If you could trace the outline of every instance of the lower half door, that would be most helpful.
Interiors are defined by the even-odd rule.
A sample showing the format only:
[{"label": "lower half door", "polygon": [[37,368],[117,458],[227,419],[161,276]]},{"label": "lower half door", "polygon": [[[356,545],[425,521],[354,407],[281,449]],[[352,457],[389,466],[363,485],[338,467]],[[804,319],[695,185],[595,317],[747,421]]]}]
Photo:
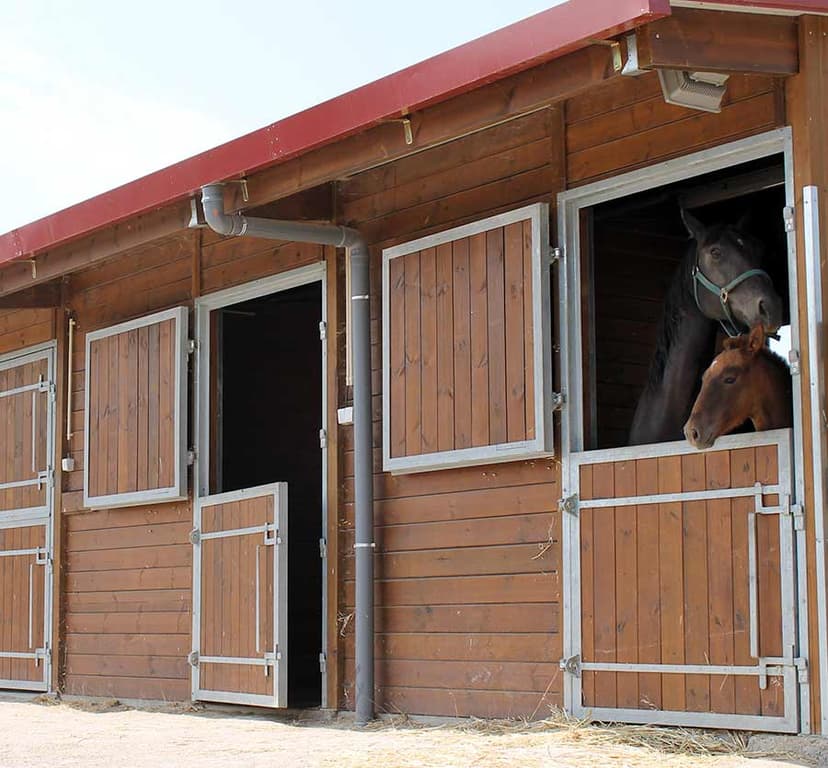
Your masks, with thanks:
[{"label": "lower half door", "polygon": [[788,430],[720,439],[710,451],[698,452],[683,443],[573,454],[570,481],[577,490],[564,514],[573,565],[568,593],[571,601],[569,644],[564,664],[572,711],[602,720],[782,731],[798,730],[798,684],[805,662],[797,655],[794,554],[796,532],[791,494],[790,435]]},{"label": "lower half door", "polygon": [[193,533],[194,551],[194,649],[190,659],[193,669],[193,699],[276,707],[287,707],[287,485],[282,482],[201,498],[196,504],[196,527]]},{"label": "lower half door", "polygon": [[47,605],[47,572],[46,526],[41,524],[10,527],[0,527],[0,688],[27,690],[48,690],[47,663],[47,649],[45,633]]}]

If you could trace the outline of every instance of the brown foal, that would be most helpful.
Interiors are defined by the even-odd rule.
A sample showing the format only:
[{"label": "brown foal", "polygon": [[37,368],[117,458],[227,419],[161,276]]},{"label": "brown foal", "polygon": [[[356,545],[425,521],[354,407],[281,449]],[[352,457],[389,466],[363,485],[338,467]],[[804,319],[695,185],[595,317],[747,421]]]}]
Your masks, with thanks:
[{"label": "brown foal", "polygon": [[747,334],[725,340],[723,350],[713,361],[703,375],[701,388],[683,430],[687,440],[698,449],[710,448],[719,436],[730,433],[749,420],[756,431],[784,428],[792,426],[791,385],[790,371],[784,360],[765,346],[766,336],[763,326],[757,325]]}]

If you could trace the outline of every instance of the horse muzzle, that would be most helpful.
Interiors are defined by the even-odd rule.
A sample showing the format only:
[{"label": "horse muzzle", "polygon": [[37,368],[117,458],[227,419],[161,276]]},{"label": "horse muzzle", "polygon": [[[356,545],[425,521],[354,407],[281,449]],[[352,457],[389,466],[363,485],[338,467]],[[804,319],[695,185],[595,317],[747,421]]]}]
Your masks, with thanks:
[{"label": "horse muzzle", "polygon": [[683,430],[685,437],[690,444],[697,449],[702,450],[712,447],[715,442],[715,437],[712,437],[710,433],[702,429],[691,417],[685,425]]}]

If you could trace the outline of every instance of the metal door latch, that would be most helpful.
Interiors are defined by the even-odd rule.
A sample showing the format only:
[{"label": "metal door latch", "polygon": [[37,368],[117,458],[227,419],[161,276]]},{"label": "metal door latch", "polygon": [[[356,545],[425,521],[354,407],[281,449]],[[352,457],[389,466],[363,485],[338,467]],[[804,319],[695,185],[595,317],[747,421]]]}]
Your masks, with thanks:
[{"label": "metal door latch", "polygon": [[196,545],[200,544],[200,530],[197,528],[193,528],[189,534],[189,540],[191,544]]},{"label": "metal door latch", "polygon": [[553,392],[551,396],[550,403],[550,407],[552,412],[557,411],[562,409],[565,404],[566,400],[565,393],[561,392]]},{"label": "metal door latch", "polygon": [[559,665],[560,667],[565,673],[570,674],[576,677],[580,677],[581,673],[581,658],[579,654],[560,660]]},{"label": "metal door latch", "polygon": [[191,667],[197,667],[199,664],[199,652],[194,650],[187,655],[187,660]]},{"label": "metal door latch", "polygon": [[576,493],[560,499],[558,503],[558,510],[573,515],[578,515],[578,497]]}]

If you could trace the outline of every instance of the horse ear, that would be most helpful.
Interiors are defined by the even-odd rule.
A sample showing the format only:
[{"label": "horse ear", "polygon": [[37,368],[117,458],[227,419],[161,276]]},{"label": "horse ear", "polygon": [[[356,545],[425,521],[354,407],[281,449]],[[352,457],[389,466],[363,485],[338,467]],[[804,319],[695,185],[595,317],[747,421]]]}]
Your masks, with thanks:
[{"label": "horse ear", "polygon": [[750,354],[755,355],[765,346],[766,336],[765,330],[761,323],[751,329],[748,339],[747,350]]},{"label": "horse ear", "polygon": [[706,229],[702,222],[687,210],[682,208],[681,213],[682,219],[689,233],[698,244],[702,244],[706,230]]}]

